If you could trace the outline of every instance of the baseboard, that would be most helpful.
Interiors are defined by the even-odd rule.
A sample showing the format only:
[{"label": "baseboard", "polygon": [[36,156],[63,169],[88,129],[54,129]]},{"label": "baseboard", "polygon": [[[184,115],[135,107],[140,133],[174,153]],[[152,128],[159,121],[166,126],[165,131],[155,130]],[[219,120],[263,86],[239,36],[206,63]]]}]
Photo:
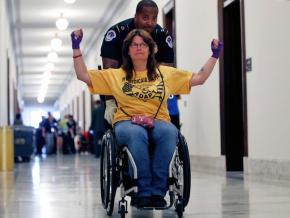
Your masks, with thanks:
[{"label": "baseboard", "polygon": [[281,183],[289,184],[290,180],[290,161],[284,160],[271,160],[257,159],[253,159],[246,157],[244,157],[244,176],[245,176],[249,179],[264,181],[278,182]]},{"label": "baseboard", "polygon": [[223,175],[225,175],[226,172],[225,156],[213,157],[209,156],[191,155],[190,156],[191,166],[191,170],[194,171],[206,172],[211,173]]}]

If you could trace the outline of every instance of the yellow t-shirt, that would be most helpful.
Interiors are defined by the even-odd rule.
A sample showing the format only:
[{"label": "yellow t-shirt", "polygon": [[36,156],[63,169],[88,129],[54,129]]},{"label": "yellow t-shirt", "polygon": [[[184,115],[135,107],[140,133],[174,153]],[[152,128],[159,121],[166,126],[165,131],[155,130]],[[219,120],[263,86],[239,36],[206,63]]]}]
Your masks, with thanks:
[{"label": "yellow t-shirt", "polygon": [[[125,72],[122,68],[114,69],[111,68],[103,70],[89,70],[88,73],[93,87],[89,87],[90,92],[94,94],[109,95],[115,96],[118,106],[117,112],[115,113],[113,123],[123,120],[130,120],[131,118],[122,111],[124,111],[131,116],[134,115],[144,115],[154,117],[163,98],[164,97],[162,104],[158,113],[155,119],[163,120],[169,122],[170,120],[169,114],[167,108],[167,100],[170,95],[189,94],[190,90],[189,82],[192,76],[192,73],[187,71],[181,70],[171,67],[160,65],[159,69],[163,76],[163,82],[158,70],[156,69],[158,76],[154,81],[148,81],[147,76],[147,71],[138,71],[134,73],[132,81],[127,81]],[[164,94],[164,89],[165,91],[165,97]]]}]

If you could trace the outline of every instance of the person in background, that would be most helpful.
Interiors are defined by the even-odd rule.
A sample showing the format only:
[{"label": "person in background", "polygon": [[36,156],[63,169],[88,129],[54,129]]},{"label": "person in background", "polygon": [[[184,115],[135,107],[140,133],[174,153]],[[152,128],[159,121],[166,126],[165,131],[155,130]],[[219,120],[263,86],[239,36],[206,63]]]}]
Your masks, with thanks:
[{"label": "person in background", "polygon": [[97,156],[95,157],[99,157],[100,153],[101,141],[106,129],[105,127],[104,118],[104,113],[105,109],[104,106],[104,102],[101,100],[96,100],[94,104],[94,107],[92,111],[92,116],[90,128],[89,127],[90,130],[93,135],[93,153]]},{"label": "person in background", "polygon": [[68,128],[67,137],[68,135],[67,140],[69,142],[67,142],[69,149],[71,153],[75,154],[76,152],[75,139],[74,141],[77,131],[77,124],[75,120],[74,119],[73,115],[68,115],[68,119],[67,124]]},{"label": "person in background", "polygon": [[20,113],[17,113],[15,117],[15,119],[13,125],[23,125],[23,122],[22,117]]},{"label": "person in background", "polygon": [[[198,73],[194,73],[163,65],[157,64],[155,58],[156,44],[150,34],[144,30],[140,29],[134,29],[125,38],[122,51],[123,59],[123,65],[117,69],[91,70],[88,71],[82,56],[80,45],[83,35],[82,30],[77,30],[71,33],[74,66],[77,78],[87,84],[91,93],[96,94],[109,95],[113,95],[118,103],[118,108],[113,120],[114,130],[117,141],[119,145],[126,145],[134,158],[137,167],[138,175],[137,184],[138,188],[137,199],[137,207],[165,207],[167,204],[164,198],[166,194],[168,186],[168,167],[178,141],[178,129],[171,123],[167,108],[167,100],[170,95],[189,94],[192,86],[202,85],[210,75],[219,57],[222,47],[222,43],[217,40],[212,40],[211,45],[212,54]],[[150,140],[154,145],[154,151],[152,156],[150,156],[148,146]]]},{"label": "person in background", "polygon": [[58,125],[57,121],[53,116],[51,112],[48,112],[48,116],[44,121],[42,124],[42,134],[45,139],[46,154],[49,154],[56,153],[56,141],[57,129]]},{"label": "person in background", "polygon": [[37,129],[36,130],[35,136],[36,144],[36,148],[35,155],[40,155],[41,157],[42,153],[42,149],[45,144],[45,137],[43,135],[43,131],[45,119],[46,119],[45,116],[41,116],[41,122],[39,122],[39,125]]},{"label": "person in background", "polygon": [[[155,57],[158,62],[164,65],[173,66],[174,58],[173,42],[172,38],[167,30],[163,29],[160,25],[157,24],[157,19],[159,10],[157,5],[154,1],[150,0],[141,0],[137,5],[135,14],[134,18],[131,18],[120,22],[114,25],[106,32],[101,48],[101,53],[103,65],[103,69],[114,68],[119,68],[122,64],[122,48],[123,42],[128,33],[132,30],[136,28],[143,29],[147,31],[151,36],[157,45],[156,50]],[[116,111],[117,107],[115,100],[110,96],[106,96],[105,109],[105,118],[109,124],[112,124],[113,116]],[[170,107],[178,107],[177,102],[174,101],[170,103]]]},{"label": "person in background", "polygon": [[67,124],[68,120],[68,115],[66,114],[65,116],[58,121],[58,130],[56,148],[57,150],[57,154],[60,154],[67,153],[66,136],[67,138],[68,126]]},{"label": "person in background", "polygon": [[176,127],[179,131],[181,126],[180,123],[180,118],[178,104],[178,100],[181,98],[180,95],[170,95],[168,100],[167,102],[167,106],[168,108],[171,121]]}]

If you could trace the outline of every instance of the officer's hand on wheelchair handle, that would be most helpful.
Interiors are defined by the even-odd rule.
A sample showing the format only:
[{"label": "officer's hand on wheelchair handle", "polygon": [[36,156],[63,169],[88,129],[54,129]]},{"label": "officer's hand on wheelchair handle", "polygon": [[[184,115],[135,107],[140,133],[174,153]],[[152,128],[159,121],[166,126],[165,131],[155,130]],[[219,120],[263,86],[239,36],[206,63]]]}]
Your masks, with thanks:
[{"label": "officer's hand on wheelchair handle", "polygon": [[223,46],[222,42],[216,39],[213,39],[211,43],[212,56],[210,57],[213,57],[217,59],[218,59],[222,50]]},{"label": "officer's hand on wheelchair handle", "polygon": [[82,40],[83,36],[83,32],[82,29],[78,29],[80,30],[76,30],[71,33],[72,49],[78,49],[80,48],[80,44]]},{"label": "officer's hand on wheelchair handle", "polygon": [[106,100],[106,107],[104,116],[108,123],[112,125],[113,117],[117,109],[117,107],[116,103],[114,99],[108,99],[110,100]]}]

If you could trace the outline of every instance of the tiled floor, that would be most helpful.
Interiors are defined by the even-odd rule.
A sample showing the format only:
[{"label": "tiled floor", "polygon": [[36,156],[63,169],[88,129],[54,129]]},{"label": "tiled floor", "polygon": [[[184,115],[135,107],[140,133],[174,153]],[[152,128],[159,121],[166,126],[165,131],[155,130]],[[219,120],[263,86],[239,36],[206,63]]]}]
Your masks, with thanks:
[{"label": "tiled floor", "polygon": [[[29,163],[21,163],[15,165],[15,169],[13,173],[0,173],[0,218],[96,218],[107,217],[106,213],[101,204],[100,196],[99,173],[99,160],[90,155],[68,155],[66,156],[50,156],[46,158],[35,158]],[[276,185],[256,182],[244,181],[242,177],[237,174],[231,174],[226,177],[222,176],[192,172],[191,196],[189,204],[184,213],[184,217],[205,218],[290,218],[290,187]],[[166,217],[177,217],[174,209],[162,211],[142,211],[135,208],[129,207],[127,217],[149,218]],[[112,217],[119,217],[117,210],[117,201],[116,199],[114,212]],[[119,196],[115,197],[119,200]]]}]

